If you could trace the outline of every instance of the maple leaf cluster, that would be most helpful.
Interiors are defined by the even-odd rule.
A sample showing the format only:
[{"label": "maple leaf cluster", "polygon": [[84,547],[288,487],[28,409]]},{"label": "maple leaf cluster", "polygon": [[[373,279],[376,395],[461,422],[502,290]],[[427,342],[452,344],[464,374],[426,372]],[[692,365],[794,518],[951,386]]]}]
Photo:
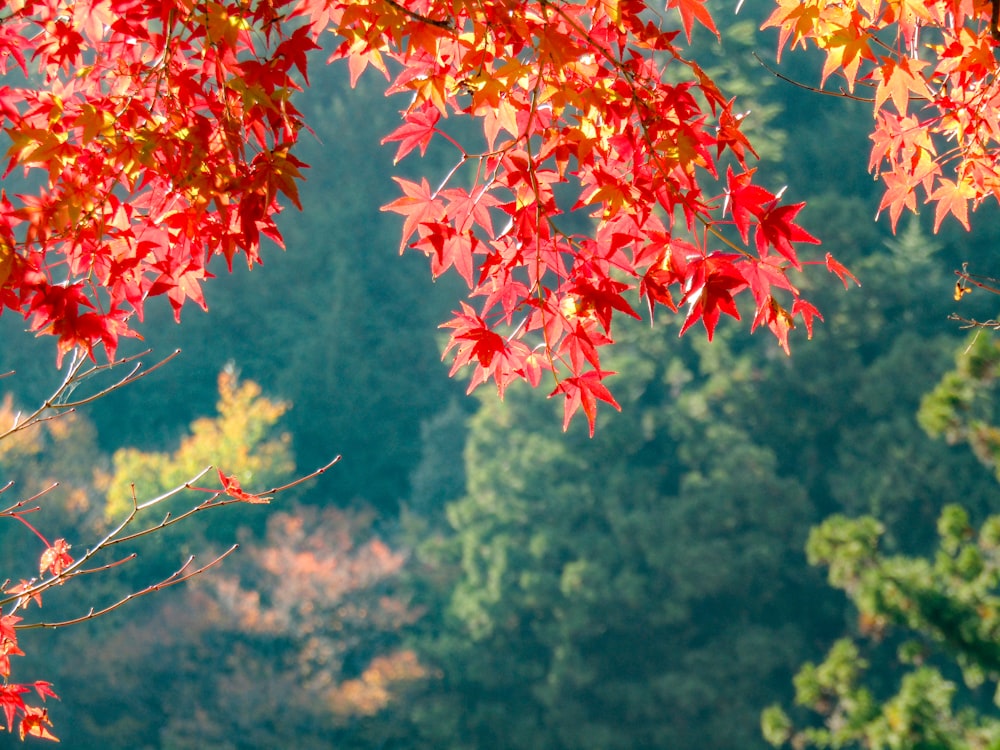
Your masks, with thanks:
[{"label": "maple leaf cluster", "polygon": [[10,657],[25,654],[18,646],[16,625],[23,619],[17,616],[0,614],[0,677],[3,681],[0,685],[0,706],[8,731],[13,731],[16,724],[19,736],[23,740],[25,736],[36,736],[44,739],[57,740],[48,728],[52,724],[49,720],[47,710],[43,707],[28,705],[23,696],[33,690],[43,701],[48,697],[57,697],[48,682],[36,681],[30,685],[8,682],[11,671]]},{"label": "maple leaf cluster", "polygon": [[[447,324],[454,368],[472,367],[470,389],[492,379],[500,394],[518,378],[537,386],[546,370],[554,374],[554,394],[564,397],[566,423],[581,408],[593,433],[597,401],[618,405],[604,382],[611,373],[602,366],[601,348],[613,343],[612,322],[616,315],[640,317],[633,307],[636,292],[652,310],[658,304],[683,315],[682,334],[700,321],[710,339],[722,315],[741,318],[737,298],[746,291],[753,310],[752,329],[767,326],[787,352],[789,331],[799,319],[809,332],[819,312],[800,295],[788,272],[803,270],[797,246],[819,241],[794,221],[803,204],[790,204],[757,184],[746,159],[757,155],[740,129],[743,117],[697,64],[681,55],[681,29],[689,41],[696,24],[719,35],[703,0],[671,0],[667,7],[679,10],[680,24],[636,0],[585,0],[581,2],[443,3],[426,0],[403,5],[323,2],[324,17],[344,39],[334,55],[347,58],[355,76],[371,65],[391,78],[391,90],[413,94],[402,125],[384,140],[398,143],[397,161],[418,148],[423,154],[435,138],[449,142],[459,151],[456,166],[438,186],[396,178],[404,195],[383,208],[404,215],[403,245],[428,255],[434,276],[452,268],[468,283],[470,298]],[[447,119],[466,116],[481,122],[482,138],[476,149],[458,142]],[[581,211],[587,215],[587,231],[572,231]],[[842,275],[847,271],[832,259],[828,266]],[[718,164],[730,162],[724,182]]]},{"label": "maple leaf cluster", "polygon": [[[397,178],[403,195],[384,208],[404,215],[403,246],[427,254],[434,276],[454,269],[467,283],[470,298],[447,324],[455,366],[472,368],[471,387],[493,380],[500,394],[518,378],[537,385],[548,370],[570,416],[582,407],[592,428],[597,401],[615,404],[600,357],[617,315],[637,317],[636,299],[682,314],[682,332],[701,322],[710,339],[721,317],[752,313],[751,328],[767,327],[785,350],[797,321],[809,331],[819,312],[799,294],[791,273],[802,271],[801,246],[818,241],[796,221],[802,206],[762,187],[748,161],[756,152],[741,130],[744,115],[682,48],[697,28],[720,35],[704,0],[669,0],[662,13],[641,0],[467,2],[463,0],[211,0],[196,4],[156,0],[16,0],[0,15],[0,72],[14,82],[0,87],[0,117],[9,142],[7,172],[24,170],[39,189],[0,195],[0,306],[25,313],[34,331],[57,335],[59,359],[72,348],[114,350],[150,296],[166,295],[177,314],[188,300],[204,307],[201,286],[212,254],[259,263],[261,236],[281,242],[274,221],[280,195],[297,205],[302,164],[292,152],[304,124],[290,97],[307,78],[309,54],[333,31],[336,59],[346,59],[353,81],[369,66],[387,75],[390,91],[410,94],[401,125],[385,141],[397,143],[397,160],[436,141],[456,148],[456,164],[437,185]],[[989,0],[780,0],[765,26],[779,29],[779,49],[812,43],[826,53],[822,82],[835,74],[870,89],[876,115],[870,166],[887,184],[882,204],[893,224],[921,200],[935,204],[935,229],[949,213],[968,227],[968,210],[1000,192],[996,24]],[[464,116],[477,121],[482,135],[475,144],[461,143],[451,122]],[[826,267],[846,282],[849,272],[827,255]]]},{"label": "maple leaf cluster", "polygon": [[[298,206],[297,183],[304,165],[291,153],[304,123],[290,100],[298,76],[306,84],[308,55],[331,30],[336,38],[332,59],[347,59],[353,82],[369,66],[390,78],[389,91],[410,94],[402,125],[385,139],[398,144],[397,160],[437,139],[456,147],[456,165],[437,186],[398,178],[403,195],[384,208],[404,215],[403,245],[428,255],[434,276],[454,269],[469,285],[469,299],[447,324],[456,368],[472,367],[471,387],[493,380],[500,394],[517,378],[538,385],[547,370],[565,401],[566,422],[582,407],[592,432],[598,400],[618,406],[606,385],[601,348],[612,344],[615,316],[637,317],[636,299],[683,314],[682,333],[700,322],[711,339],[720,318],[752,310],[752,328],[768,327],[787,351],[789,331],[801,320],[808,332],[818,315],[789,277],[803,268],[797,248],[818,241],[795,221],[801,207],[758,185],[747,160],[756,154],[741,130],[743,116],[703,70],[681,52],[696,26],[720,34],[703,0],[670,0],[661,14],[641,0],[466,2],[462,0],[210,0],[193,4],[156,0],[20,0],[7,6],[0,24],[0,72],[22,72],[24,85],[0,87],[0,115],[10,143],[8,171],[22,169],[44,184],[37,191],[0,198],[0,304],[25,313],[33,330],[58,336],[59,357],[75,347],[113,351],[150,296],[166,295],[177,314],[188,300],[204,307],[201,289],[212,254],[258,262],[261,235],[280,241],[274,220],[281,194]],[[482,135],[474,146],[460,143],[448,122],[463,116],[479,122]],[[827,267],[844,276],[845,270],[830,258]]]},{"label": "maple leaf cluster", "polygon": [[20,520],[47,545],[39,560],[39,577],[52,576],[48,581],[41,583],[36,579],[22,581],[16,585],[10,586],[8,581],[0,585],[0,604],[13,603],[13,608],[10,614],[0,614],[0,704],[8,731],[13,732],[16,725],[20,739],[30,736],[56,741],[57,737],[49,729],[52,725],[46,708],[27,704],[23,696],[34,691],[43,701],[48,697],[58,698],[50,682],[38,681],[28,684],[11,682],[11,657],[25,655],[18,645],[17,626],[24,619],[11,613],[34,602],[37,606],[41,606],[41,593],[46,584],[59,583],[64,570],[75,562],[69,554],[70,545],[62,538],[51,544],[19,513],[6,511],[2,514]]},{"label": "maple leaf cluster", "polygon": [[296,182],[302,165],[289,151],[303,123],[289,99],[296,87],[295,71],[305,76],[305,52],[316,46],[303,29],[286,34],[279,25],[283,12],[290,12],[290,1],[209,2],[14,0],[0,10],[0,71],[11,84],[0,86],[0,121],[10,143],[5,175],[17,169],[36,190],[0,197],[0,305],[30,317],[30,329],[58,337],[58,358],[77,346],[90,354],[101,344],[112,359],[120,337],[133,334],[129,317],[142,314],[147,298],[166,294],[177,315],[186,300],[204,306],[201,283],[212,274],[205,267],[212,254],[220,253],[230,262],[240,252],[251,265],[258,262],[261,235],[280,240],[274,222],[279,193],[298,205]]},{"label": "maple leaf cluster", "polygon": [[887,211],[894,230],[903,210],[917,212],[920,203],[935,205],[934,231],[949,214],[970,230],[969,212],[991,196],[1000,200],[1000,84],[998,80],[996,6],[991,0],[859,0],[850,3],[825,0],[778,0],[778,7],[764,25],[779,29],[779,47],[812,44],[826,53],[822,84],[835,73],[845,80],[848,91],[873,102],[875,118],[869,167],[886,184],[879,211]]}]

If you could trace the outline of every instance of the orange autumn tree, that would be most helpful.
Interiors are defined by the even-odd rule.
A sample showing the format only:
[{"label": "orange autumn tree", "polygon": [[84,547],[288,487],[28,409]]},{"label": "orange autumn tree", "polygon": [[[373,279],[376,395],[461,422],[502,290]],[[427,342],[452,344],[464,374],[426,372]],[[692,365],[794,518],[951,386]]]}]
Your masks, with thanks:
[{"label": "orange autumn tree", "polygon": [[[787,352],[792,328],[810,329],[821,313],[799,294],[797,276],[810,264],[824,265],[846,283],[851,274],[830,256],[799,254],[819,241],[796,222],[802,206],[760,180],[740,106],[711,80],[686,50],[693,33],[720,35],[704,0],[667,0],[666,7],[630,0],[14,0],[0,7],[0,120],[9,143],[5,175],[25,181],[0,195],[0,307],[26,316],[31,330],[56,337],[57,359],[113,361],[121,336],[134,336],[147,299],[166,295],[177,316],[188,301],[204,306],[202,288],[212,256],[259,264],[262,237],[281,242],[275,222],[281,196],[296,205],[303,167],[293,150],[305,127],[292,95],[307,82],[310,56],[323,43],[358,76],[370,66],[388,77],[390,93],[406,93],[401,125],[386,136],[400,159],[435,142],[454,148],[454,164],[446,173],[415,181],[397,178],[402,195],[384,208],[404,215],[402,246],[427,254],[434,276],[454,268],[470,289],[447,327],[456,370],[469,365],[472,387],[492,380],[500,393],[515,379],[539,385],[547,371],[569,419],[582,409],[593,432],[598,400],[616,406],[601,359],[617,316],[638,317],[633,295],[682,315],[681,333],[700,323],[710,339],[721,317],[750,316],[750,330],[766,326]],[[766,25],[780,28],[780,46],[812,43],[827,53],[822,82],[841,75],[849,91],[872,99],[876,115],[871,166],[887,183],[882,207],[894,222],[921,200],[935,205],[937,225],[949,213],[968,226],[968,210],[998,191],[994,153],[997,130],[996,5],[972,0],[781,0]],[[0,668],[5,719],[24,733],[45,734],[44,716],[24,705],[25,686],[7,682],[10,656],[18,653],[13,613],[4,614]],[[24,595],[80,569],[57,540],[46,547],[48,578],[19,592],[8,588],[6,604],[22,607]],[[221,475],[223,498],[254,501],[234,478]],[[465,117],[478,123],[480,136],[467,141],[452,123]],[[25,520],[17,502],[4,513]]]}]

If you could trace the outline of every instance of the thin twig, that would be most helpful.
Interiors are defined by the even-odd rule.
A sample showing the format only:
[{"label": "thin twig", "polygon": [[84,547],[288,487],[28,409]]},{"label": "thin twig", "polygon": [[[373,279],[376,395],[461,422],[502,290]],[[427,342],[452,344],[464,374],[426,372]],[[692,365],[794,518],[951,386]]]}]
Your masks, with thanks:
[{"label": "thin twig", "polygon": [[156,592],[183,582],[204,572],[219,563],[238,549],[239,545],[234,544],[226,551],[207,564],[191,571],[185,572],[195,559],[193,555],[189,557],[182,567],[170,576],[139,591],[130,594],[105,608],[98,610],[91,608],[87,614],[73,619],[55,622],[40,622],[14,626],[18,629],[59,628],[77,624],[91,620],[109,613],[131,601],[145,595]]},{"label": "thin twig", "polygon": [[[136,362],[131,371],[117,382],[92,395],[80,400],[71,402],[63,402],[59,404],[59,408],[75,408],[92,402],[118,389],[135,382],[151,374],[175,358],[181,353],[181,349],[175,349],[172,353],[145,370],[141,370],[143,362]],[[97,367],[82,376],[80,380],[98,371]],[[126,364],[133,358],[129,357],[118,361],[119,364]],[[142,354],[149,353],[150,349]]]},{"label": "thin twig", "polygon": [[342,455],[338,455],[323,466],[304,476],[282,486],[273,488],[258,494],[265,495],[270,495],[280,493],[300,484],[323,474],[342,459]]},{"label": "thin twig", "polygon": [[450,19],[443,20],[436,20],[422,15],[405,7],[393,0],[384,0],[387,4],[406,15],[412,19],[435,27],[451,31],[455,29],[455,25],[454,20]]},{"label": "thin twig", "polygon": [[962,324],[959,328],[966,329],[976,328],[989,329],[1000,329],[1000,321],[993,319],[982,321],[977,320],[960,316],[956,313],[952,313],[948,317],[949,320],[957,321]]},{"label": "thin twig", "polygon": [[208,473],[213,467],[210,465],[200,471],[181,485],[177,486],[155,498],[136,505],[136,510],[141,511],[153,506],[178,494],[190,488],[192,484],[198,481]]},{"label": "thin twig", "polygon": [[[10,516],[20,510],[20,512],[33,512],[39,509],[38,507],[31,509],[21,510],[24,506],[37,500],[46,494],[57,488],[61,484],[58,482],[54,482],[30,497],[21,500],[5,509],[0,512],[0,516]],[[15,483],[12,481],[7,483],[0,492],[5,491]]]},{"label": "thin twig", "polygon": [[841,90],[837,91],[831,91],[808,85],[793,79],[781,73],[766,63],[756,52],[752,52],[754,57],[762,67],[763,67],[771,74],[781,80],[802,89],[818,94],[842,98],[869,103],[874,103],[874,98],[861,97]]}]

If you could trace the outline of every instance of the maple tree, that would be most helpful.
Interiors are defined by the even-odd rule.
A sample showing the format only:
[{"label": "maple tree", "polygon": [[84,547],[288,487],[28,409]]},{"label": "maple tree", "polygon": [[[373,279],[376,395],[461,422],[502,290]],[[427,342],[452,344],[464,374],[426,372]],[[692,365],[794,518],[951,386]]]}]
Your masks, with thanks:
[{"label": "maple tree", "polygon": [[[369,65],[390,75],[390,91],[413,92],[401,126],[385,140],[398,143],[397,160],[441,137],[457,147],[458,161],[439,186],[397,178],[404,195],[385,208],[404,214],[403,243],[429,255],[435,276],[453,267],[469,284],[471,299],[449,324],[456,368],[470,364],[473,387],[492,378],[501,393],[516,378],[539,384],[543,370],[556,371],[555,391],[565,397],[567,421],[581,406],[593,428],[596,401],[614,403],[598,351],[610,342],[614,314],[639,317],[625,294],[636,288],[651,306],[686,307],[684,330],[701,321],[710,337],[721,315],[740,316],[735,299],[746,290],[754,300],[753,327],[768,326],[784,348],[796,318],[810,330],[818,311],[802,298],[787,272],[803,268],[795,245],[817,241],[794,221],[800,208],[755,183],[752,146],[740,130],[742,115],[695,62],[684,59],[675,20],[649,18],[645,3],[596,0],[582,4],[346,3],[331,0],[185,3],[88,1],[69,4],[24,1],[5,8],[0,39],[2,71],[25,79],[2,89],[4,128],[10,141],[8,171],[24,170],[42,184],[37,190],[3,197],[2,254],[4,305],[28,315],[32,330],[57,335],[59,358],[75,347],[113,351],[151,296],[166,295],[177,314],[188,300],[204,306],[201,289],[212,254],[258,263],[262,235],[280,241],[274,221],[280,194],[297,205],[302,165],[291,150],[305,125],[289,97],[307,78],[307,57],[329,29],[337,35],[333,58],[347,58],[354,79]],[[701,0],[674,1],[687,40],[697,24],[719,34]],[[449,115],[472,116],[482,124],[481,144],[463,147],[445,124]],[[588,234],[571,233],[559,221],[583,210],[597,220]],[[701,186],[705,180],[719,185],[714,195]],[[847,273],[830,258],[830,270]]]},{"label": "maple tree", "polygon": [[[110,474],[98,477],[100,488],[106,497],[104,516],[108,519],[118,518],[129,510],[133,488],[145,495],[159,495],[183,483],[209,463],[215,463],[247,482],[257,484],[277,482],[293,473],[294,467],[290,446],[291,438],[287,433],[275,434],[277,422],[288,409],[289,403],[268,399],[257,382],[241,380],[233,367],[226,367],[218,376],[219,399],[216,405],[217,416],[200,418],[192,422],[173,453],[146,452],[133,448],[121,448],[114,453]],[[233,497],[241,497],[244,492],[237,477],[225,475],[218,469],[218,478],[226,493]],[[259,503],[267,498],[254,498],[252,502]]]},{"label": "maple tree", "polygon": [[[683,50],[696,28],[720,36],[704,0],[668,0],[665,14],[639,0],[497,3],[300,0],[201,3],[23,0],[7,5],[0,20],[0,72],[25,79],[0,89],[10,173],[18,168],[35,175],[37,190],[2,197],[0,268],[4,305],[27,315],[33,330],[57,335],[59,358],[73,348],[114,350],[150,297],[166,295],[178,316],[187,300],[205,306],[201,288],[213,254],[259,263],[261,236],[281,241],[274,219],[282,195],[296,205],[303,164],[291,152],[305,125],[290,96],[307,80],[308,56],[332,30],[335,59],[347,59],[353,81],[369,66],[387,75],[390,91],[412,94],[400,127],[386,136],[401,158],[438,140],[454,146],[458,159],[437,185],[396,177],[403,195],[383,208],[404,215],[402,245],[427,254],[434,276],[453,268],[467,282],[470,298],[447,324],[455,369],[472,367],[471,388],[492,379],[501,394],[517,378],[536,385],[551,370],[568,420],[582,407],[592,430],[599,400],[618,406],[606,384],[600,349],[611,343],[614,315],[638,316],[629,293],[684,314],[683,332],[701,322],[710,338],[723,314],[739,319],[741,294],[752,302],[751,330],[766,325],[784,349],[797,320],[810,332],[820,312],[799,294],[790,272],[804,269],[799,245],[819,242],[796,221],[802,207],[761,186],[739,108]],[[903,209],[917,210],[918,187],[935,208],[935,226],[951,213],[968,228],[968,209],[996,193],[994,6],[975,0],[866,0],[851,2],[781,0],[765,26],[780,29],[779,48],[812,42],[826,53],[821,82],[838,73],[852,93],[856,84],[871,88],[876,117],[870,165],[887,184],[882,205],[895,225]],[[483,135],[476,144],[462,143],[451,123],[461,116],[477,120]],[[846,283],[851,273],[827,254],[824,263]],[[578,211],[591,217],[587,232],[572,231]]]},{"label": "maple tree", "polygon": [[[406,644],[401,630],[419,616],[402,581],[410,556],[374,529],[376,515],[369,510],[344,510],[288,502],[288,497],[266,515],[266,529],[239,528],[237,537],[242,547],[237,557],[171,595],[147,600],[137,614],[102,621],[96,628],[65,631],[45,660],[56,664],[63,653],[94,647],[94,663],[85,671],[70,670],[59,678],[61,702],[55,724],[62,742],[71,746],[139,747],[151,744],[179,748],[222,747],[237,735],[246,747],[361,747],[357,725],[411,688],[427,669]],[[93,644],[97,630],[104,648]],[[123,697],[109,701],[107,691]],[[151,713],[159,718],[155,723],[145,719]],[[92,724],[83,734],[79,724]]]}]

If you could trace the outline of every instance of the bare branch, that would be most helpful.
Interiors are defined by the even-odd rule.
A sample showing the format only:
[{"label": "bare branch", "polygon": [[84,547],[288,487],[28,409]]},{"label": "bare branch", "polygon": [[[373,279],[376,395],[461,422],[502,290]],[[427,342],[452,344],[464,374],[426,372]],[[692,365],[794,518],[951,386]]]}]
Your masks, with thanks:
[{"label": "bare branch", "polygon": [[188,580],[204,572],[219,563],[238,549],[239,545],[234,545],[205,565],[193,570],[187,570],[196,559],[193,555],[188,558],[184,565],[168,577],[158,582],[126,596],[110,605],[99,610],[91,608],[87,614],[73,619],[55,622],[42,622],[16,625],[16,629],[58,628],[77,624],[91,620],[109,613],[131,601],[148,594],[157,592]]},{"label": "bare branch", "polygon": [[963,325],[959,326],[963,329],[980,328],[996,330],[1000,330],[1000,320],[992,319],[981,321],[971,318],[965,318],[955,313],[948,315],[949,320],[957,321]]},{"label": "bare branch", "polygon": [[325,473],[342,459],[342,455],[338,455],[330,461],[330,462],[308,474],[301,477],[288,484],[273,488],[258,494],[265,495],[271,495],[280,493],[311,479],[315,478]]},{"label": "bare branch", "polygon": [[94,568],[77,570],[76,575],[86,575],[98,573],[114,568],[137,559],[138,555],[133,552],[124,557],[112,562]]},{"label": "bare branch", "polygon": [[[7,508],[0,511],[0,516],[12,516],[17,513],[32,512],[39,510],[40,506],[33,508],[25,508],[25,506],[36,501],[46,494],[60,486],[60,482],[54,482],[30,497],[20,500]],[[5,491],[15,484],[13,481],[7,483],[0,492]]]},{"label": "bare branch", "polygon": [[783,81],[792,85],[810,92],[822,95],[859,101],[870,103],[874,103],[874,98],[864,97],[858,96],[847,92],[842,89],[838,91],[832,91],[802,83],[783,74],[772,67],[767,63],[754,51],[752,54],[759,64],[767,70],[770,74]]},{"label": "bare branch", "polygon": [[[181,353],[181,349],[175,349],[172,353],[147,369],[142,370],[142,362],[136,361],[130,372],[115,383],[94,394],[83,399],[71,402],[67,401],[59,404],[60,408],[73,408],[90,403],[112,392],[137,381],[151,374],[175,358]],[[82,380],[103,369],[110,369],[110,365],[97,365],[79,378]],[[149,353],[153,350],[148,350],[140,354],[118,360],[115,364],[127,364],[138,357]]]},{"label": "bare branch", "polygon": [[[208,465],[186,482],[151,500],[138,504],[133,491],[133,509],[95,545],[87,550],[83,555],[65,568],[57,575],[42,579],[28,588],[15,594],[0,599],[0,606],[16,602],[28,601],[31,597],[79,576],[93,573],[129,562],[136,557],[133,553],[115,562],[94,568],[86,568],[87,563],[101,552],[114,546],[133,541],[181,522],[200,512],[210,509],[245,502],[244,500],[226,496],[222,490],[214,492],[192,486],[214,467]],[[124,533],[136,520],[140,512],[177,495],[186,490],[209,492],[209,498],[177,515],[166,513],[160,522],[130,533]],[[271,495],[283,492],[324,473],[341,460],[339,455],[325,465],[289,483],[259,494]],[[56,483],[34,496],[10,507],[15,510],[54,488]],[[111,608],[115,608],[129,599],[149,592],[144,589]],[[102,612],[88,614],[83,619],[99,616]],[[3,511],[0,515],[6,514],[18,517],[13,511]],[[22,512],[29,512],[36,509],[30,509]]]},{"label": "bare branch", "polygon": [[[5,431],[0,433],[0,440],[14,433],[28,428],[41,422],[57,418],[136,381],[155,371],[180,354],[178,349],[147,369],[143,370],[140,358],[150,354],[150,350],[102,364],[96,364],[84,371],[83,368],[87,361],[84,355],[77,350],[67,367],[66,375],[51,395],[36,409],[26,416],[18,416],[13,425]],[[73,391],[84,382],[103,372],[126,365],[132,365],[130,371],[116,382],[91,395],[72,401],[68,400]]]},{"label": "bare branch", "polygon": [[208,473],[214,467],[210,464],[185,482],[185,483],[174,488],[159,496],[136,506],[136,511],[142,511],[168,499],[186,490],[191,489],[193,484],[198,481]]}]

